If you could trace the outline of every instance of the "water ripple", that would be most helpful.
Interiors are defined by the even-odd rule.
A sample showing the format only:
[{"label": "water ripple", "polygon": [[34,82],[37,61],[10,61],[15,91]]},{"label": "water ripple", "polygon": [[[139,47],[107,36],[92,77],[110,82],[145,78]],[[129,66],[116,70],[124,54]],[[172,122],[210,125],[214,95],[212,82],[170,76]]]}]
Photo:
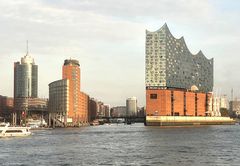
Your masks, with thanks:
[{"label": "water ripple", "polygon": [[29,137],[19,138],[8,138],[0,139],[0,157],[1,165],[19,165],[60,165],[64,166],[81,165],[103,165],[130,166],[135,165],[139,166],[166,165],[170,166],[181,165],[191,166],[213,165],[219,166],[226,165],[239,165],[240,161],[240,130],[239,126],[215,126],[193,127],[168,127],[164,128],[156,127],[146,127],[141,124],[135,124],[133,125],[114,125],[90,127],[33,131],[33,135]]}]

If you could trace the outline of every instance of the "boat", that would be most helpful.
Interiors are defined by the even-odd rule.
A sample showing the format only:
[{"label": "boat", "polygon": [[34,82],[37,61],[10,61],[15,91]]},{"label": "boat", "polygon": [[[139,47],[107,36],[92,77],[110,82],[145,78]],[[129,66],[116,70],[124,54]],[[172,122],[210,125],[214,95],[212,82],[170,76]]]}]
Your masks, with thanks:
[{"label": "boat", "polygon": [[28,126],[32,129],[36,129],[46,127],[47,125],[47,124],[44,119],[40,120],[37,120],[29,119],[27,125]]},{"label": "boat", "polygon": [[31,127],[14,127],[10,126],[10,124],[8,123],[4,124],[6,123],[1,123],[0,126],[0,138],[5,137],[12,137],[27,136],[31,135],[30,128]]}]

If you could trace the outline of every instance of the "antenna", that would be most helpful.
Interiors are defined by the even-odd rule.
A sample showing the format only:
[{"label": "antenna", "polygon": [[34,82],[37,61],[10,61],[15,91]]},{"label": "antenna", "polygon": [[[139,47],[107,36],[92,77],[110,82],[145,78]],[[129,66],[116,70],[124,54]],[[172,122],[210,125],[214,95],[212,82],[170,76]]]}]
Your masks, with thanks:
[{"label": "antenna", "polygon": [[27,51],[26,55],[28,55],[29,51],[28,50],[28,39],[26,42],[26,53]]},{"label": "antenna", "polygon": [[231,99],[233,102],[233,87],[231,90]]}]

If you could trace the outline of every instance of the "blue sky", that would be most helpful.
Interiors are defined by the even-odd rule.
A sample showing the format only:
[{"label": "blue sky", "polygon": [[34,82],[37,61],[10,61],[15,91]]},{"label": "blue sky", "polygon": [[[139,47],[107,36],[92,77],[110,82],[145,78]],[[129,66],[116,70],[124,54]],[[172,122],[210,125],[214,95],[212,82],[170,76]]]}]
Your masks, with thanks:
[{"label": "blue sky", "polygon": [[48,97],[48,84],[53,81],[61,79],[61,69],[64,59],[70,58],[74,58],[80,61],[81,67],[81,89],[91,96],[113,106],[118,105],[125,105],[125,98],[132,96],[137,96],[139,105],[145,105],[144,69],[145,45],[145,30],[154,31],[158,29],[166,22],[173,35],[177,38],[184,37],[191,53],[196,53],[201,49],[207,58],[214,58],[214,77],[215,91],[219,94],[226,94],[230,95],[231,88],[234,88],[235,96],[240,97],[240,91],[239,84],[240,78],[238,77],[240,69],[239,65],[240,21],[240,2],[232,0],[216,0],[212,1],[204,0],[147,0],[123,0],[119,1],[111,0],[93,0],[89,1],[85,0],[78,1],[74,0],[26,0],[10,1],[0,0],[0,43],[1,47],[0,52],[0,95],[13,96],[13,63],[25,55],[26,51],[26,40],[29,40],[29,47],[30,55],[34,57],[35,61],[39,66],[39,97]]}]

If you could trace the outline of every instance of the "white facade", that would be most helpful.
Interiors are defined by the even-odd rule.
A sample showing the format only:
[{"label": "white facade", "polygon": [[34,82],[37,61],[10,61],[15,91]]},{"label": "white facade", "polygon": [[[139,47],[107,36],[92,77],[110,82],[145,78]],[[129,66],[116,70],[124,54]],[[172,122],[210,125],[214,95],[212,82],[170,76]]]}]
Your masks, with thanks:
[{"label": "white facade", "polygon": [[221,103],[220,105],[221,99],[220,97],[213,97],[213,109],[212,116],[221,116],[220,109]]},{"label": "white facade", "polygon": [[210,100],[209,105],[208,111],[209,109],[208,113],[211,115],[209,116],[221,116],[221,108],[223,108],[227,109],[228,105],[227,106],[228,100],[227,102],[227,98],[224,94],[224,96],[218,96],[220,97],[215,96],[217,97],[213,96]]}]

